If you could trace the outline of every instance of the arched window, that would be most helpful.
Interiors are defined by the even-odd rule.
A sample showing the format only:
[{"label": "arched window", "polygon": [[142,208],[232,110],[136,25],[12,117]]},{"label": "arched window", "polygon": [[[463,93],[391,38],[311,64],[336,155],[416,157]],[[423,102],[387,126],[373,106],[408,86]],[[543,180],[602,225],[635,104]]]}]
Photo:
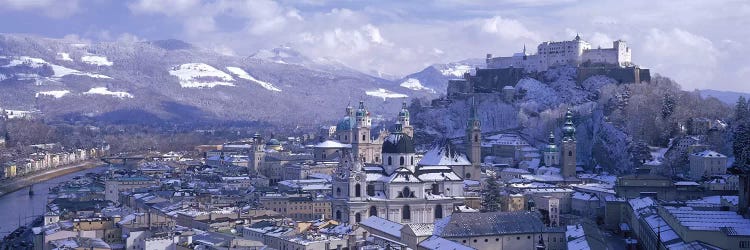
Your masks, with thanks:
[{"label": "arched window", "polygon": [[366,192],[368,196],[375,196],[375,188],[373,184],[368,184],[366,188]]},{"label": "arched window", "polygon": [[335,218],[336,216],[336,220],[341,221],[341,212],[342,211],[338,210],[336,212]]},{"label": "arched window", "polygon": [[478,142],[478,135],[474,135],[474,142]]},{"label": "arched window", "polygon": [[412,197],[411,192],[409,188],[410,187],[404,187],[402,191],[401,190],[401,195],[399,195],[399,198],[408,198]]},{"label": "arched window", "polygon": [[392,157],[390,156],[388,156],[388,165],[392,165]]},{"label": "arched window", "polygon": [[442,205],[439,204],[435,206],[435,208],[434,215],[435,219],[442,219],[443,217],[443,209]]},{"label": "arched window", "polygon": [[401,156],[400,159],[400,164],[402,167],[405,163],[405,160],[403,156]]},{"label": "arched window", "polygon": [[361,186],[358,182],[356,185],[355,183],[355,197],[361,197]]},{"label": "arched window", "polygon": [[568,154],[568,156],[572,156],[572,151],[569,151]]},{"label": "arched window", "polygon": [[366,136],[364,133],[362,136],[362,141],[365,141]]},{"label": "arched window", "polygon": [[359,213],[355,213],[355,223],[359,223],[361,220],[361,214]]},{"label": "arched window", "polygon": [[377,208],[375,206],[371,206],[369,210],[369,215],[372,216],[377,216]]},{"label": "arched window", "polygon": [[414,157],[412,157],[414,156],[410,157],[411,165],[414,165]]},{"label": "arched window", "polygon": [[336,194],[337,196],[341,196],[341,189],[337,187],[336,190]]},{"label": "arched window", "polygon": [[409,205],[404,205],[402,209],[402,221],[405,220],[410,220],[411,216],[410,208]]}]

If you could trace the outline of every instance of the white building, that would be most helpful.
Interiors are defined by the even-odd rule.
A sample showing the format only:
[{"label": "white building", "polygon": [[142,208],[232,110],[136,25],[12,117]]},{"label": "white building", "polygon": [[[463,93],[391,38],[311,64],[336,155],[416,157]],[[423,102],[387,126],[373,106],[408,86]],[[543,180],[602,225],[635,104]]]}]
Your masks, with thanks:
[{"label": "white building", "polygon": [[701,152],[691,154],[689,157],[689,162],[690,168],[689,173],[689,177],[695,180],[701,179],[704,176],[718,175],[722,175],[726,173],[727,167],[727,158],[726,156],[711,150],[706,150]]},{"label": "white building", "polygon": [[586,63],[589,64],[614,65],[620,67],[632,66],[631,57],[631,51],[626,42],[621,40],[613,41],[613,48],[598,48],[592,49],[590,43],[583,40],[577,35],[573,40],[554,42],[555,41],[544,42],[538,45],[537,50],[537,54],[530,54],[526,52],[526,48],[520,53],[516,53],[512,56],[508,57],[494,57],[490,54],[487,55],[486,63],[488,68],[523,68],[531,72],[546,71],[549,67],[569,65],[576,66]]}]

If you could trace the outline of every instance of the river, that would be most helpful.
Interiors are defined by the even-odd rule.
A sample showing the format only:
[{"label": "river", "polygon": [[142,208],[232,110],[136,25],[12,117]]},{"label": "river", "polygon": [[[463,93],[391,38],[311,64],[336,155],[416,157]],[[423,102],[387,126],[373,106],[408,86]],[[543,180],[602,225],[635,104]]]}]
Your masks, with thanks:
[{"label": "river", "polygon": [[33,188],[34,195],[30,196],[28,187],[0,196],[0,239],[16,229],[19,225],[19,220],[21,225],[25,225],[31,222],[37,216],[44,214],[50,187],[54,187],[60,183],[71,180],[76,176],[82,175],[93,172],[103,171],[107,168],[101,167],[92,168],[67,174],[34,184]]}]

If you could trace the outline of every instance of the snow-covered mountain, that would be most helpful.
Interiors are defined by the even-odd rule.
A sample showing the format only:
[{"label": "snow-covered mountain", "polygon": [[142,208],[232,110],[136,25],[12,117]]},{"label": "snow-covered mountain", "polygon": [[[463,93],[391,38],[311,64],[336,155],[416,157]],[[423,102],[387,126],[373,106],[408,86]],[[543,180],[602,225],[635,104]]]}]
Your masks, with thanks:
[{"label": "snow-covered mountain", "polygon": [[476,68],[485,68],[485,61],[481,59],[467,59],[462,61],[443,64],[434,64],[427,67],[421,71],[408,75],[397,81],[401,87],[414,90],[441,93],[445,93],[448,85],[448,80],[453,79],[462,79],[465,73],[474,73]]},{"label": "snow-covered mountain", "polygon": [[89,43],[73,40],[43,38],[25,35],[3,34],[0,38],[0,108],[11,110],[35,110],[47,117],[71,119],[86,117],[129,121],[118,116],[135,120],[223,121],[256,121],[294,124],[298,123],[315,124],[339,118],[347,104],[363,99],[374,113],[385,114],[398,112],[401,102],[414,97],[434,98],[433,93],[401,88],[398,83],[359,72],[333,60],[323,59],[310,59],[289,47],[260,51],[249,57],[227,56],[177,40],[124,43],[120,42]]}]

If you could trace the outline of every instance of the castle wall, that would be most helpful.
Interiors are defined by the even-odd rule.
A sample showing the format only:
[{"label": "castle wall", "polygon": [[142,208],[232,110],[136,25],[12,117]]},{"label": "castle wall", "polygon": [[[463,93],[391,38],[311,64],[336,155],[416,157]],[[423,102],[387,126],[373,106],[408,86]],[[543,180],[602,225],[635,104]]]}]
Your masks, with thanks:
[{"label": "castle wall", "polygon": [[614,67],[580,67],[576,70],[578,75],[577,80],[578,82],[582,82],[591,77],[597,75],[603,75],[614,79],[619,83],[635,83],[646,82],[650,81],[650,71],[647,69],[641,69],[637,67],[628,67],[624,68]]}]

